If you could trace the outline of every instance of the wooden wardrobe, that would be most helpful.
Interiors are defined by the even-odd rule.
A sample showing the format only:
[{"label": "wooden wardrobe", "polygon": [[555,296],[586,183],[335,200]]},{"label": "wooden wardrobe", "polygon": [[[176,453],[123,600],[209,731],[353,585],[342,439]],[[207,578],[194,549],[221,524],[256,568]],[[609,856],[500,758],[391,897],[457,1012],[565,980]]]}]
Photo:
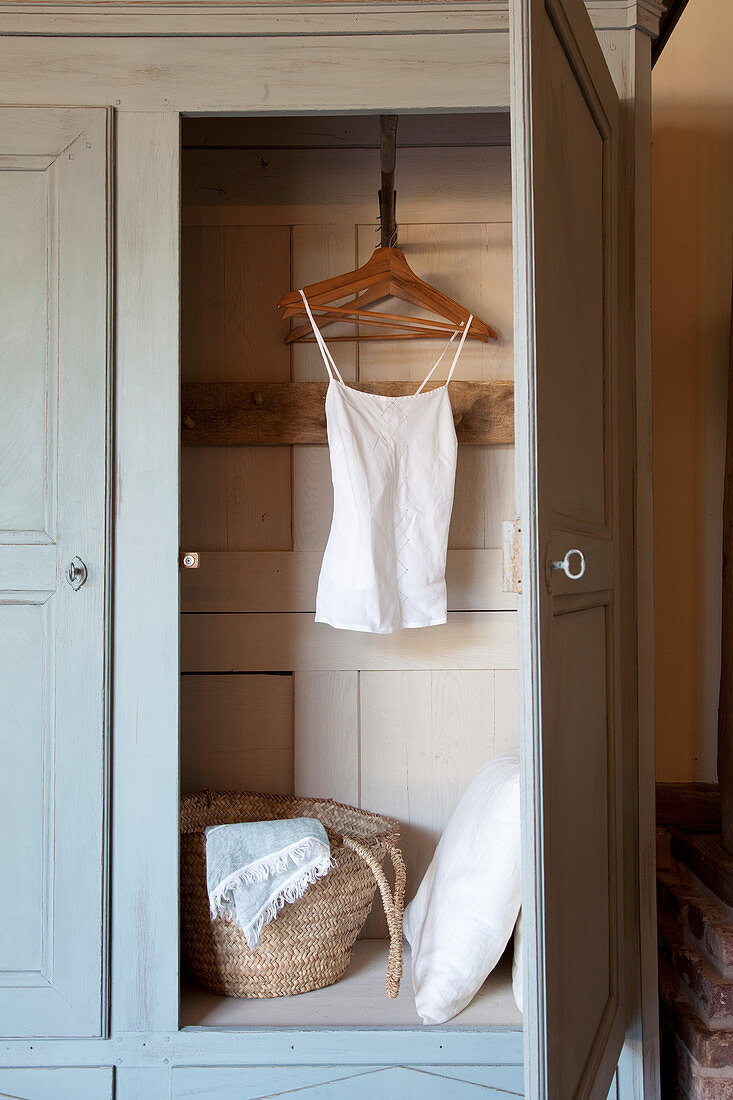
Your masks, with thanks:
[{"label": "wooden wardrobe", "polygon": [[[653,0],[495,0],[328,3],[130,3],[0,4],[0,215],[2,219],[0,379],[0,801],[6,844],[0,859],[0,1093],[26,1100],[178,1100],[208,1097],[413,1097],[650,1098],[658,1095],[653,860],[648,168],[650,47],[661,9]],[[178,959],[178,810],[180,794],[208,786],[328,796],[398,818],[412,895],[453,807],[480,764],[509,747],[521,752],[523,829],[524,1017],[514,1005],[506,959],[468,1011],[443,1028],[419,1025],[407,969],[399,1001],[383,996],[384,923],[374,906],[346,979],[326,991],[267,1002],[217,998],[193,987]],[[264,443],[234,428],[225,439],[206,428],[205,402],[251,400],[266,418],[268,386],[325,380],[316,345],[290,343],[276,304],[284,292],[356,266],[376,245],[380,113],[399,114],[397,177],[399,243],[417,272],[495,326],[497,342],[466,344],[456,379],[504,382],[514,397],[515,421],[500,437],[461,442],[448,559],[448,625],[376,637],[313,623],[315,584],[331,517],[328,450],[281,433]],[[347,382],[420,381],[442,348],[438,341],[333,341],[334,355]],[[520,562],[518,592],[501,583],[505,520]],[[575,548],[585,557],[585,575],[571,579],[558,565]]]}]

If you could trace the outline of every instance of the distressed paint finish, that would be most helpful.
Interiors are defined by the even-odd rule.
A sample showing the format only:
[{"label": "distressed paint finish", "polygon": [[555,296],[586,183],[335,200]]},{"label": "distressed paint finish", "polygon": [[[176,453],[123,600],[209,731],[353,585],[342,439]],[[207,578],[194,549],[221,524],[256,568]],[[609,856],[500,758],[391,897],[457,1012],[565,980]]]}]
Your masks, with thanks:
[{"label": "distressed paint finish", "polygon": [[[109,115],[104,109],[73,110],[0,108],[0,182],[2,217],[0,386],[3,394],[0,419],[0,691],[3,707],[0,777],[3,834],[13,842],[3,845],[0,857],[0,892],[5,900],[0,926],[0,1033],[12,1036],[98,1035],[102,1033],[106,958],[105,860],[108,639],[108,396],[110,296],[108,236],[110,232]],[[86,585],[74,592],[63,572],[77,554],[89,567]]]},{"label": "distressed paint finish", "polygon": [[[210,11],[152,15],[148,26],[171,35],[158,50],[152,37],[141,52],[136,41],[45,37],[60,30],[119,32],[139,28],[139,14],[131,5],[104,16],[69,4],[66,12],[40,4],[33,13],[6,2],[0,13],[1,30],[22,29],[39,38],[3,38],[4,87],[11,102],[96,102],[141,111],[122,115],[124,135],[118,146],[118,161],[127,196],[123,211],[124,230],[119,347],[125,366],[118,394],[124,410],[117,423],[123,433],[118,460],[128,498],[121,505],[122,532],[117,548],[124,553],[119,594],[139,609],[128,608],[116,636],[124,651],[119,663],[128,692],[118,705],[125,743],[120,746],[118,799],[152,800],[139,822],[129,802],[117,815],[121,881],[114,936],[119,991],[113,1041],[1,1044],[0,1062],[6,1066],[64,1064],[68,1067],[118,1062],[118,1094],[157,1100],[169,1094],[165,1058],[180,1067],[182,1082],[188,1067],[254,1065],[353,1064],[354,1054],[374,1065],[420,1065],[520,1064],[521,1036],[516,1032],[456,1032],[427,1029],[397,1033],[372,1031],[226,1034],[176,1031],[175,927],[166,916],[154,916],[175,888],[175,743],[177,662],[165,644],[167,622],[174,616],[177,548],[169,500],[175,496],[175,417],[177,413],[175,228],[177,99],[165,102],[166,92],[183,90],[191,109],[204,110],[216,101],[232,109],[268,110],[252,88],[239,51],[219,52],[216,39],[208,39],[195,75],[177,63],[168,65],[177,50],[176,34],[210,28]],[[451,63],[430,69],[430,94],[416,75],[421,35],[410,37],[409,65],[394,64],[391,50],[353,51],[359,65],[369,55],[375,63],[370,80],[393,103],[474,106],[478,86],[486,105],[506,105],[508,57],[506,34],[493,34],[492,50],[486,50],[485,33],[475,35],[475,50],[460,52],[471,30],[506,30],[506,5],[491,5],[496,21],[483,8],[480,15],[435,10],[408,13],[383,5],[359,16],[362,30],[391,28],[399,51],[401,32],[435,27],[468,33],[432,36],[432,44]],[[286,10],[258,16],[262,29],[290,28],[289,48],[303,49],[318,61],[307,33],[354,31],[354,13],[293,11],[292,20]],[[363,83],[352,96],[351,85],[340,78],[331,41],[313,101],[315,108],[348,110],[366,102]],[[303,108],[310,100],[302,95],[318,69],[295,66],[293,81],[269,109]],[[633,27],[637,5],[609,1],[593,5],[605,26]],[[253,14],[218,10],[216,27],[227,33],[245,26],[252,31]],[[137,859],[144,826],[153,818],[161,831],[151,860]],[[528,1032],[530,1055],[538,1037]],[[177,56],[192,54],[184,44]],[[368,110],[382,106],[369,99]]]},{"label": "distressed paint finish", "polygon": [[352,1100],[371,1100],[376,1093],[413,1100],[468,1100],[473,1097],[492,1098],[523,1095],[521,1066],[380,1066],[374,1067],[337,1065],[333,1066],[262,1067],[245,1070],[238,1068],[175,1070],[172,1075],[171,1100],[224,1100],[236,1094],[238,1100],[267,1100],[293,1092],[305,1100],[341,1100],[346,1095]]},{"label": "distressed paint finish", "polygon": [[148,114],[121,114],[118,121],[116,469],[115,502],[115,665],[113,789],[113,858],[117,887],[111,896],[115,941],[112,957],[112,1026],[115,1031],[159,1030],[176,1027],[178,1002],[178,955],[175,917],[170,906],[178,884],[178,474],[178,338],[179,318],[178,211],[179,115],[155,112]]},{"label": "distressed paint finish", "polygon": [[109,1068],[25,1068],[25,1069],[0,1069],[0,1096],[5,1100],[82,1100],[113,1100],[113,1070]]},{"label": "distressed paint finish", "polygon": [[[622,1049],[627,1016],[623,950],[622,833],[623,697],[633,693],[634,632],[622,646],[621,605],[634,582],[625,560],[619,479],[632,477],[619,460],[630,415],[618,405],[620,334],[626,328],[618,287],[620,177],[618,96],[580,0],[526,0],[517,5],[513,78],[513,157],[515,196],[518,506],[522,536],[522,597],[520,601],[520,723],[523,750],[524,907],[527,935],[538,951],[528,970],[525,995],[526,1089],[529,1094],[605,1099]],[[554,566],[574,546],[583,550],[589,567],[582,579],[569,580]]]}]

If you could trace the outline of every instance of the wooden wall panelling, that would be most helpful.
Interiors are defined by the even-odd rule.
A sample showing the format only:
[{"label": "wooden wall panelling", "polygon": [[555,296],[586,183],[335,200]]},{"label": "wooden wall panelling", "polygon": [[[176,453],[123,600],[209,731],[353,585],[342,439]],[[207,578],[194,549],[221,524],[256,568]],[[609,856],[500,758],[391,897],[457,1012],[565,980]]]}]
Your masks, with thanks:
[{"label": "wooden wall panelling", "polygon": [[449,548],[460,549],[502,547],[502,521],[515,516],[514,445],[459,448],[454,504],[449,535]]},{"label": "wooden wall panelling", "polygon": [[[433,213],[430,221],[419,222],[407,196],[403,202],[402,183],[405,174],[398,152],[398,170],[400,197],[398,201],[398,243],[417,274],[483,318],[498,331],[500,339],[486,344],[470,340],[465,343],[454,378],[475,381],[513,378],[511,223],[485,224],[486,206],[490,206],[486,181],[472,178],[471,182],[477,189],[475,204],[483,207],[481,221],[465,221],[454,213],[452,193],[441,193],[437,183],[433,199]],[[441,338],[397,341],[387,345],[370,341],[360,347],[360,381],[403,379],[421,381],[448,343]],[[359,225],[358,230],[358,259],[361,264],[369,259],[376,241],[372,225]],[[456,340],[436,371],[435,380],[444,380],[453,357]],[[389,305],[393,312],[420,315],[421,309],[400,302]],[[464,151],[455,151],[457,175],[462,175]]]},{"label": "wooden wall panelling", "polygon": [[223,378],[222,368],[225,362],[225,348],[226,332],[224,324],[225,283],[224,260],[224,239],[225,229],[221,226],[183,225],[181,235],[182,257],[181,286],[181,373],[184,381],[210,381],[217,377]]},{"label": "wooden wall panelling", "polygon": [[514,614],[503,612],[449,612],[447,624],[438,627],[404,630],[394,634],[370,634],[334,629],[327,624],[314,622],[312,614],[203,614],[182,616],[181,667],[184,672],[347,670],[390,670],[515,668],[516,664],[516,627]]},{"label": "wooden wall panelling", "polygon": [[[328,450],[326,446],[293,446],[292,451],[293,503],[292,522],[293,549],[298,550],[324,549],[331,520],[333,498]],[[297,289],[327,277],[335,271],[347,271],[355,266],[356,252],[354,226],[349,222],[328,222],[324,224],[300,224],[292,226],[291,247],[292,287]],[[317,345],[303,343],[291,346],[293,381],[327,381],[327,372]],[[347,382],[357,380],[358,345],[354,343],[338,344],[335,356],[343,377]],[[336,325],[331,331],[338,334],[354,326]],[[335,207],[328,216],[334,217]]]},{"label": "wooden wall panelling", "polygon": [[226,452],[227,516],[227,549],[232,550],[287,550],[292,546],[291,523],[292,496],[291,488],[290,447],[233,447],[223,448]]},{"label": "wooden wall panelling", "polygon": [[[184,149],[215,147],[240,146],[268,150],[280,146],[342,149],[350,146],[379,148],[379,128],[376,116],[322,115],[310,118],[289,116],[259,118],[255,116],[235,118],[187,117],[182,119],[182,142]],[[400,151],[409,146],[510,146],[509,113],[498,112],[457,115],[406,114],[400,117],[398,135]]]},{"label": "wooden wall panelling", "polygon": [[518,684],[518,674],[516,669],[496,669],[495,674],[495,704],[494,717],[496,752],[502,752],[517,748],[519,741]]},{"label": "wooden wall panelling", "polygon": [[[239,700],[244,685],[291,685],[294,787],[298,793],[327,796],[393,814],[404,823],[413,891],[429,859],[443,824],[476,768],[490,755],[517,743],[515,617],[494,610],[515,608],[515,598],[499,592],[501,521],[514,514],[512,445],[461,447],[448,572],[450,607],[468,612],[451,615],[447,627],[383,637],[336,631],[312,620],[316,579],[331,520],[332,496],[328,451],[324,446],[292,446],[292,492],[260,459],[268,448],[220,448],[239,458],[236,485],[227,480],[226,554],[203,554],[200,570],[183,573],[183,606],[201,613],[183,617],[182,657],[184,689],[191,701],[182,747],[185,782],[194,784],[197,774],[217,774],[218,761],[237,775],[237,739],[240,734]],[[259,313],[273,309],[285,286],[302,286],[366,259],[376,244],[378,170],[377,149],[256,149],[256,139],[250,149],[184,151],[185,222],[198,232],[233,234],[242,226],[241,245],[288,238],[290,271],[272,265],[258,292]],[[398,162],[400,241],[418,272],[485,316],[502,332],[499,344],[466,346],[456,377],[470,379],[512,379],[512,268],[508,152],[507,148],[400,148]],[[440,340],[388,345],[336,343],[333,350],[345,379],[353,381],[421,380],[445,344]],[[292,346],[287,377],[295,381],[325,382],[325,368],[314,344]],[[262,536],[259,547],[278,553],[241,552],[258,537],[257,517],[276,512],[278,537]],[[344,120],[318,120],[322,143],[343,130]],[[282,714],[273,741],[273,760],[284,753]],[[384,935],[383,919],[375,914],[367,924],[365,935]],[[226,293],[218,306],[224,319],[234,315]],[[259,766],[268,771],[268,738],[263,739]],[[270,366],[289,353],[284,344],[271,352]],[[189,515],[183,532],[206,534]],[[195,726],[201,738],[208,721],[209,746],[196,744]],[[264,672],[295,670],[292,677],[264,676]],[[237,120],[241,144],[247,144],[246,124]],[[238,529],[230,516],[250,510]],[[184,478],[189,452],[208,448],[184,448]],[[246,670],[251,675],[205,675]],[[256,726],[267,728],[268,716],[260,715]],[[273,145],[282,120],[274,120]],[[206,469],[198,491],[206,493]],[[292,506],[292,554],[288,540]]]},{"label": "wooden wall panelling", "polygon": [[[182,312],[182,375],[184,381],[289,381],[291,356],[284,342],[286,327],[275,307],[274,288],[289,284],[290,258],[290,232],[288,227],[235,226],[185,228],[183,239]],[[237,447],[202,454],[200,458],[184,455],[183,471],[182,537],[210,549],[285,549],[291,546],[290,456],[288,447],[267,449]]]},{"label": "wooden wall panelling", "polygon": [[[252,552],[202,552],[199,569],[184,569],[181,573],[181,597],[183,612],[314,612],[317,583],[322,561],[322,551]],[[446,574],[449,611],[516,610],[516,595],[502,591],[502,550],[463,550],[448,551]],[[184,549],[198,549],[194,543]]]},{"label": "wooden wall panelling", "polygon": [[[299,225],[360,224],[371,228],[373,245],[377,244],[379,169],[373,149],[346,149],[336,152],[332,149],[247,150],[189,149],[184,152],[183,198],[183,225]],[[511,222],[510,156],[508,147],[398,148],[396,184],[398,195],[397,222],[433,225],[440,222]]]},{"label": "wooden wall panelling", "polygon": [[[467,342],[456,370],[457,379],[513,378],[511,225],[504,222],[493,224],[475,222],[468,224],[400,224],[399,235],[411,263],[419,273],[468,306],[480,312],[500,330],[501,341],[484,345]],[[500,547],[501,543],[501,522],[514,514],[514,446],[460,448],[449,543],[452,548]],[[393,344],[390,349],[390,376],[395,362],[398,377],[420,380],[445,346],[441,341],[418,341]],[[368,344],[360,351],[360,379],[385,378],[384,351],[378,345]],[[364,226],[359,227],[360,261],[368,257],[370,243]],[[451,361],[450,351],[438,370]]]},{"label": "wooden wall panelling", "polygon": [[[288,226],[187,226],[183,230],[182,327],[182,370],[184,381],[289,381],[291,356],[283,340],[287,329],[276,308],[278,286],[288,287],[290,268],[290,230]],[[184,792],[204,786],[290,792],[293,782],[292,677],[246,676],[182,676],[181,695],[181,781]],[[290,550],[292,544],[290,447],[240,447],[185,449],[182,458],[181,536],[184,544],[207,550],[240,551]]]},{"label": "wooden wall panelling", "polygon": [[[360,698],[361,726],[361,796],[364,807],[396,817],[401,823],[401,844],[408,871],[407,899],[414,896],[443,828],[461,795],[479,767],[498,751],[495,728],[493,671],[443,671],[419,672],[362,672]],[[366,933],[384,935],[384,921],[376,905]]]},{"label": "wooden wall panelling", "polygon": [[[355,266],[356,254],[354,226],[349,222],[327,222],[323,224],[293,224],[291,235],[291,255],[292,289],[299,289],[339,272],[346,272]],[[291,346],[293,381],[327,381],[327,373],[317,344],[298,343]],[[357,358],[359,350],[357,343],[344,343],[333,352],[342,376],[346,382],[357,380]],[[345,324],[329,326],[328,335],[339,335],[353,331],[353,326]],[[375,171],[378,171],[378,156],[375,160]],[[332,209],[331,216],[338,211]]]},{"label": "wooden wall panelling", "polygon": [[273,288],[289,283],[290,234],[288,226],[230,225],[215,226],[185,225],[182,232],[184,263],[182,276],[181,359],[183,380],[193,381],[287,380],[289,373],[289,351],[282,341],[287,329],[272,299]]},{"label": "wooden wall panelling", "polygon": [[181,448],[181,541],[184,546],[198,550],[215,551],[231,550],[235,551],[284,550],[291,547],[291,476],[288,447],[221,447]]},{"label": "wooden wall panelling", "polygon": [[296,488],[293,495],[293,521],[292,532],[294,549],[298,551],[324,551],[330,529],[333,507],[333,496],[328,447],[314,446],[293,446],[293,483]]},{"label": "wooden wall panelling", "polygon": [[181,790],[185,793],[203,788],[251,790],[285,794],[293,792],[293,677],[286,675],[190,675],[181,677]]},{"label": "wooden wall panelling", "polygon": [[181,480],[180,537],[183,546],[208,551],[225,551],[227,547],[227,496],[226,453],[224,449],[216,447],[181,449]]},{"label": "wooden wall panelling", "polygon": [[353,805],[359,805],[359,671],[313,671],[295,673],[294,681],[295,794],[311,797],[325,796]]},{"label": "wooden wall panelling", "polygon": [[[224,360],[223,306],[225,293],[224,264],[224,228],[203,226],[182,226],[181,239],[181,376],[183,382],[207,380],[213,365]],[[224,550],[227,546],[226,454],[208,447],[197,456],[184,451],[181,456],[181,538],[184,543],[211,550]]]}]

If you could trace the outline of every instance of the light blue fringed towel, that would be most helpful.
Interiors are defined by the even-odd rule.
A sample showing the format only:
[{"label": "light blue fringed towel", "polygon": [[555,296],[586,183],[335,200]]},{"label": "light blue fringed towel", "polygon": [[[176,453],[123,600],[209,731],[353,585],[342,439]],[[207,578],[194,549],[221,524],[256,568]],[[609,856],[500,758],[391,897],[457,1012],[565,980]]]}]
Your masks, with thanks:
[{"label": "light blue fringed towel", "polygon": [[327,874],[331,865],[330,846],[324,827],[318,820],[309,817],[211,826],[205,829],[207,885],[212,920],[221,916],[231,921],[243,932],[250,950],[256,948],[264,924],[273,920],[283,906],[300,898],[310,884]]}]

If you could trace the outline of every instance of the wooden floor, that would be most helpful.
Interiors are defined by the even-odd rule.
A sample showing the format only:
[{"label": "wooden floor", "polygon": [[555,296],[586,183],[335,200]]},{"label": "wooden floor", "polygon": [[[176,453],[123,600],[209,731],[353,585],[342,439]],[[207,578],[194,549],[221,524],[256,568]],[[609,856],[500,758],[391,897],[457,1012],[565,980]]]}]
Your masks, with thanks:
[{"label": "wooden floor", "polygon": [[[387,948],[383,940],[362,940],[356,944],[350,968],[342,979],[333,986],[294,997],[255,1000],[221,997],[207,993],[195,985],[183,989],[181,1004],[181,1026],[201,1026],[224,1027],[248,1025],[270,1027],[305,1026],[412,1026],[421,1024],[414,1005],[409,951],[406,947],[404,972],[400,994],[396,1000],[387,999],[384,989]],[[521,1027],[522,1019],[514,1001],[511,988],[511,958],[505,958],[489,978],[471,1004],[450,1022],[452,1026],[502,1026]]]}]

